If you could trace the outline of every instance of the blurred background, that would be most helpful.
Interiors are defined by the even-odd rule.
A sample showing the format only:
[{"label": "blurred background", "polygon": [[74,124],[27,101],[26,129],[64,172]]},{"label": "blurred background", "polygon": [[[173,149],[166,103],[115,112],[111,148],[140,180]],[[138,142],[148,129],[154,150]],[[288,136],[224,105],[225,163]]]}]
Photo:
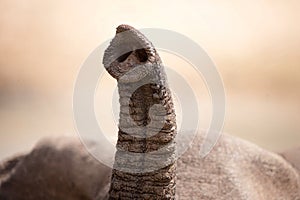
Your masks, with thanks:
[{"label": "blurred background", "polygon": [[[124,22],[138,28],[158,28],[169,29],[184,34],[202,46],[215,63],[223,79],[227,97],[226,108],[225,132],[248,140],[270,150],[280,151],[300,145],[300,64],[300,0],[280,1],[269,0],[263,1],[201,1],[197,0],[183,1],[143,1],[133,0],[129,1],[113,0],[109,2],[92,0],[85,1],[71,0],[52,1],[26,0],[15,1],[1,0],[0,7],[0,159],[30,149],[38,139],[46,136],[63,135],[75,135],[76,131],[73,119],[72,104],[73,87],[81,65],[91,52],[101,43],[114,36],[116,27]],[[104,87],[95,93],[97,119],[106,125],[107,134],[113,138],[116,133],[116,125],[112,122],[113,116],[105,117],[112,107],[103,108],[101,101],[110,101],[116,84],[108,75],[103,78]],[[202,120],[199,128],[206,129],[211,114],[209,97],[204,85],[190,82],[197,94]],[[188,76],[192,74],[184,65],[189,65],[181,59],[165,52],[160,52],[164,63],[170,67]]]}]

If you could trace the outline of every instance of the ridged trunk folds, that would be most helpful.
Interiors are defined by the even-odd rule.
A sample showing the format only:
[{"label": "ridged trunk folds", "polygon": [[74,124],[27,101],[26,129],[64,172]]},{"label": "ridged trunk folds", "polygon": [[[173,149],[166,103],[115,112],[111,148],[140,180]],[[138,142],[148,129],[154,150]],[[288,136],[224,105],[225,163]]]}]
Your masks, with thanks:
[{"label": "ridged trunk folds", "polygon": [[[131,85],[119,84],[120,104],[121,104],[120,113],[119,131],[118,135],[117,150],[111,184],[110,195],[110,199],[174,199],[175,193],[175,143],[174,139],[176,132],[175,116],[172,101],[169,90],[162,86],[158,86],[154,84],[147,84],[140,87],[130,96],[130,92],[125,89]],[[153,115],[149,116],[149,110],[153,105],[158,103],[164,107],[166,112],[161,110],[166,122],[159,121],[155,122],[156,118],[160,121],[159,110]],[[129,106],[127,102],[125,99],[129,99]],[[166,148],[159,152],[162,147]],[[162,107],[158,107],[160,110]]]},{"label": "ridged trunk folds", "polygon": [[[136,40],[144,42],[147,41],[147,45],[151,47],[152,55],[144,49],[133,50],[119,58],[106,68],[111,75],[118,80],[118,88],[120,99],[120,113],[117,149],[109,194],[109,199],[175,199],[176,173],[175,152],[176,118],[171,93],[166,82],[166,76],[159,57],[154,48],[141,33],[131,27],[126,26],[125,28],[137,35]],[[134,70],[125,75],[123,66],[128,67],[128,62]],[[112,55],[115,49],[112,48],[106,51],[107,55]],[[149,59],[149,55],[154,57]],[[129,37],[132,36],[130,31]],[[123,72],[122,77],[119,75]]]}]

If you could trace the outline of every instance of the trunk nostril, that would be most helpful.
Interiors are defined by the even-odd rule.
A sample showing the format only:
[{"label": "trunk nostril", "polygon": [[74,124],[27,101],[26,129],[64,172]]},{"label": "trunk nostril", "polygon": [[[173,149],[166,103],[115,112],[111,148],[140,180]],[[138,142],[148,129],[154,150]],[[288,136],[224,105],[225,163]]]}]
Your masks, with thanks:
[{"label": "trunk nostril", "polygon": [[117,61],[120,63],[125,61],[130,55],[133,51],[130,51],[126,53],[117,58]]},{"label": "trunk nostril", "polygon": [[145,49],[137,49],[135,52],[140,62],[146,62],[148,59],[148,55]]},{"label": "trunk nostril", "polygon": [[[148,55],[145,49],[138,49],[134,51],[136,56],[139,61],[142,62],[146,62],[148,59]],[[117,60],[119,63],[123,62],[134,52],[132,51],[130,51],[118,57]]]}]

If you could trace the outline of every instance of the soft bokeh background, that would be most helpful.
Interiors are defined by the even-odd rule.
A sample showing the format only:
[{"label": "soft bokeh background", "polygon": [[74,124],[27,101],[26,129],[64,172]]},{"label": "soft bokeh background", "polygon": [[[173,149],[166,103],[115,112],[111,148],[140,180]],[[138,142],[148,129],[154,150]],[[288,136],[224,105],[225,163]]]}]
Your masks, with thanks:
[{"label": "soft bokeh background", "polygon": [[[300,28],[299,24],[300,14],[300,0],[280,1],[269,0],[265,1],[197,1],[140,1],[136,0],[126,1],[120,0],[104,1],[88,0],[90,1],[66,0],[57,1],[47,0],[22,0],[18,1],[0,0],[0,158],[25,150],[29,150],[39,138],[50,135],[76,134],[73,121],[72,104],[73,85],[81,65],[90,52],[103,42],[113,36],[117,25],[124,23],[130,24],[138,28],[154,27],[174,30],[191,38],[204,48],[216,64],[224,82],[227,98],[225,132],[244,138],[270,150],[280,151],[300,144]],[[201,115],[209,117],[209,104],[205,89],[197,85],[193,85],[199,96]],[[161,56],[167,65],[183,71],[185,62],[162,51]],[[107,91],[111,91],[115,82],[107,75]],[[98,114],[98,119],[108,125],[112,119]],[[102,100],[104,89],[97,92],[96,99]],[[106,110],[97,105],[97,113]],[[108,134],[115,134],[113,126]],[[210,119],[204,119],[203,128]]]}]

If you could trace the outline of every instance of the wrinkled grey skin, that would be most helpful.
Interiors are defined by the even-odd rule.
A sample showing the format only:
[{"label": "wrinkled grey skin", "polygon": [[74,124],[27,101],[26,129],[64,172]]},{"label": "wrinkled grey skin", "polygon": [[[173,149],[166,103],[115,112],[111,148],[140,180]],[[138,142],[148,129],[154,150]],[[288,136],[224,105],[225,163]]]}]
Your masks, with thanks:
[{"label": "wrinkled grey skin", "polygon": [[[103,199],[108,190],[111,171],[110,168],[100,163],[91,156],[77,138],[69,137],[54,138],[44,139],[38,143],[32,151],[26,154],[14,157],[5,161],[0,164],[0,199],[5,200],[82,200]],[[90,146],[97,145],[91,142]]]},{"label": "wrinkled grey skin", "polygon": [[[224,134],[220,138],[211,152],[205,158],[201,159],[198,154],[205,134],[199,131],[190,148],[177,161],[176,173],[177,177],[175,199],[228,200],[300,200],[300,175],[299,148],[284,152],[280,155],[265,150],[246,141]],[[101,164],[92,158],[77,139],[61,137],[63,138],[47,139],[39,142],[30,153],[25,154],[3,161],[0,165],[0,200],[75,200],[79,199],[98,200],[107,199],[109,194],[112,199],[121,194],[127,194],[130,189],[126,187],[143,183],[143,178],[150,178],[151,182],[155,177],[155,173],[145,177],[135,173],[130,175],[114,170],[115,176],[119,176],[116,182],[124,187],[119,190],[115,185],[110,186],[111,174],[111,169]],[[141,137],[131,141],[133,136],[120,134],[118,145],[126,150],[145,151],[147,146]],[[115,74],[115,78],[119,81],[126,71],[119,69],[120,65],[116,65],[116,68],[109,69],[111,74]],[[158,198],[162,198],[160,191],[165,188],[167,181],[163,181],[160,187],[160,180],[156,181],[158,189],[153,191],[158,194]],[[133,189],[132,199],[139,199],[140,192]],[[128,77],[123,80],[125,84],[133,83],[129,77],[135,75],[130,73]],[[182,141],[177,141],[177,147],[187,144],[183,136]],[[144,72],[135,77],[135,81],[146,77]],[[148,182],[146,182],[141,189],[147,190]],[[151,141],[149,147],[158,148]],[[132,54],[132,59],[139,57]],[[158,171],[159,175],[165,171]],[[171,179],[174,175],[174,171],[172,171]],[[118,154],[115,159],[118,163]],[[144,89],[148,94],[150,90]],[[121,167],[116,163],[116,168]],[[168,139],[173,138],[170,134]],[[137,96],[142,93],[138,91]],[[133,64],[128,64],[129,68]],[[124,145],[126,140],[128,145]],[[149,186],[153,186],[152,181]],[[139,59],[131,62],[137,62]],[[137,180],[142,182],[135,182]]]},{"label": "wrinkled grey skin", "polygon": [[[196,152],[199,152],[199,145],[204,140],[201,136],[205,134],[199,132],[197,137],[191,147],[177,162],[177,170],[176,199],[226,200],[230,199],[237,200],[300,200],[300,181],[299,174],[293,166],[280,156],[262,149],[255,145],[237,138],[223,134],[217,144],[209,155],[203,159],[199,158]],[[84,199],[93,200],[98,200],[107,199],[110,183],[110,179],[111,169],[102,165],[92,158],[77,139],[66,137],[57,138],[44,139],[36,145],[30,153],[25,154],[3,161],[0,165],[0,200],[80,200]],[[296,165],[300,166],[297,162],[299,150],[296,149],[285,152],[292,157],[291,160]]]},{"label": "wrinkled grey skin", "polygon": [[170,90],[167,85],[166,76],[160,57],[152,44],[144,35],[134,28],[127,25],[120,25],[117,29],[117,33],[104,54],[103,62],[104,66],[111,76],[115,78],[118,82],[118,88],[120,99],[120,115],[117,148],[109,195],[109,199],[175,199],[175,168],[176,170],[175,156],[176,116]]}]

